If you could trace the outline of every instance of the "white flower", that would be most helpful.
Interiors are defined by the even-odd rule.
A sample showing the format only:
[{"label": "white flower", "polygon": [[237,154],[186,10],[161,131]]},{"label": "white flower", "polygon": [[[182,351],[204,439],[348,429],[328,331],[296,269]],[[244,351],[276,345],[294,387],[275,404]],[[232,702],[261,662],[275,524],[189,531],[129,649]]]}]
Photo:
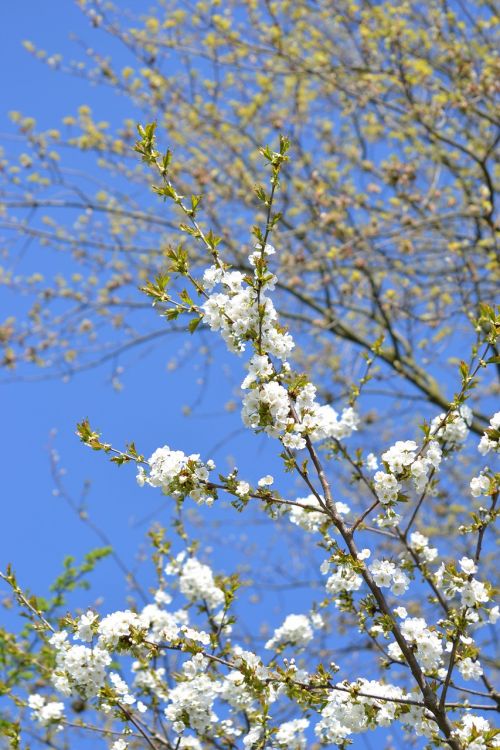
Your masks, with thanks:
[{"label": "white flower", "polygon": [[301,615],[290,614],[286,618],[282,625],[276,629],[271,639],[265,644],[265,648],[271,650],[284,645],[291,645],[300,648],[304,648],[313,639],[313,625],[309,617],[305,615]]},{"label": "white flower", "polygon": [[429,465],[426,459],[415,459],[411,465],[410,469],[410,473],[414,482],[416,490],[420,492],[425,488],[427,482]]},{"label": "white flower", "polygon": [[204,645],[210,644],[210,636],[207,632],[184,626],[182,629],[185,638],[191,640],[198,642]]},{"label": "white flower", "polygon": [[137,476],[137,480],[140,486],[147,484],[153,487],[160,487],[164,493],[176,499],[183,499],[189,495],[199,504],[211,505],[215,498],[215,492],[206,486],[209,479],[209,472],[215,468],[215,464],[211,460],[204,464],[200,459],[199,454],[186,455],[181,451],[171,450],[167,445],[157,449],[148,460],[149,468],[149,474],[141,467]]},{"label": "white flower", "polygon": [[378,498],[382,504],[387,504],[396,500],[400,487],[399,483],[394,475],[380,471],[378,471],[374,477],[374,488]]},{"label": "white flower", "polygon": [[434,561],[438,554],[438,550],[428,546],[429,542],[428,538],[419,532],[412,532],[409,539],[409,546],[424,562],[429,563]]},{"label": "white flower", "polygon": [[[406,641],[416,647],[416,657],[424,672],[429,673],[435,672],[442,664],[442,660],[443,650],[441,638],[433,631],[428,628],[424,618],[405,618],[401,625],[401,631]],[[391,643],[388,648],[388,652],[391,657],[398,660],[403,660],[402,654],[398,643]]]},{"label": "white flower", "polygon": [[258,725],[251,728],[247,734],[243,739],[243,745],[246,750],[251,750],[261,737],[263,732],[263,727]]},{"label": "white flower", "polygon": [[320,567],[320,571],[322,575],[326,575],[329,572],[330,568],[330,564],[329,560],[325,560],[321,563]]},{"label": "white flower", "polygon": [[[38,694],[33,694],[28,697],[28,706],[32,709],[31,718],[43,726],[56,725],[64,718],[64,704],[60,702],[50,701],[46,701],[45,697]],[[63,727],[58,727],[59,731]]]},{"label": "white flower", "polygon": [[247,389],[255,382],[267,380],[273,373],[273,368],[269,359],[266,355],[261,355],[255,354],[249,361],[247,365],[249,372],[248,374],[241,384],[241,389]]},{"label": "white flower", "polygon": [[194,556],[187,559],[182,567],[179,582],[179,588],[182,594],[189,600],[195,602],[205,601],[210,608],[214,609],[220,606],[224,603],[224,593],[215,583],[212,572],[208,565],[200,563]]},{"label": "white flower", "polygon": [[[248,340],[255,339],[257,330],[260,335],[260,342],[262,349],[278,359],[285,360],[294,345],[292,337],[278,328],[277,314],[271,299],[264,292],[273,288],[276,280],[271,273],[265,283],[260,282],[260,294],[250,285],[246,285],[245,277],[239,271],[226,272],[221,275],[215,270],[209,270],[204,277],[204,286],[210,290],[219,282],[225,286],[225,293],[212,293],[201,307],[205,320],[211,329],[219,331],[231,351],[240,352],[244,351]],[[250,255],[250,262],[255,261],[260,254]]]},{"label": "white flower", "polygon": [[381,560],[375,560],[369,567],[369,569],[377,586],[384,587],[388,587],[391,585],[392,579],[395,569],[395,565],[387,560],[379,561]]},{"label": "white flower", "polygon": [[178,745],[179,750],[203,750],[201,744],[197,738],[190,736],[182,736]]},{"label": "white flower", "polygon": [[249,495],[251,489],[249,483],[245,481],[239,481],[236,486],[235,491],[236,494],[240,497],[245,497]]},{"label": "white flower", "polygon": [[403,571],[397,568],[395,564],[386,560],[376,560],[368,567],[376,584],[381,587],[391,587],[391,591],[396,595],[400,595],[408,589],[409,583],[409,579]]},{"label": "white flower", "polygon": [[117,611],[103,618],[99,624],[98,629],[99,638],[98,643],[99,647],[111,650],[115,648],[121,640],[129,640],[131,633],[131,628],[138,630],[145,629],[140,617],[135,613],[128,610],[124,611]]},{"label": "white flower", "polygon": [[478,450],[482,455],[486,455],[491,451],[500,452],[500,411],[494,414],[490,421],[489,428],[490,435],[485,432],[482,437],[478,446]]},{"label": "white flower", "polygon": [[[315,495],[312,494],[303,498],[298,498],[297,502],[303,505],[313,508],[318,508],[318,511],[313,510],[309,510],[299,506],[291,507],[290,514],[290,521],[294,524],[309,532],[317,532],[320,526],[329,520],[322,507],[318,499]],[[339,514],[346,514],[350,510],[346,504],[338,502],[336,504],[336,509]]]},{"label": "white flower", "polygon": [[436,469],[438,468],[442,460],[442,451],[441,447],[437,441],[430,441],[427,447],[426,454],[426,458],[429,463]]},{"label": "white flower", "polygon": [[464,680],[479,680],[483,673],[483,671],[479,661],[474,661],[469,657],[468,657],[458,662],[458,669]]},{"label": "white flower", "polygon": [[212,290],[214,286],[220,282],[224,273],[223,270],[216,266],[213,265],[204,271],[203,277],[203,281],[204,287],[208,290]]},{"label": "white flower", "polygon": [[489,490],[490,485],[490,481],[488,477],[482,474],[471,479],[470,484],[470,489],[472,497],[478,497],[487,494]]},{"label": "white flower", "polygon": [[326,589],[328,593],[333,594],[339,593],[342,591],[356,591],[361,587],[363,580],[361,576],[356,573],[351,566],[342,564],[338,566],[336,571],[328,578],[326,585]]},{"label": "white flower", "polygon": [[479,581],[473,579],[465,583],[461,591],[461,601],[464,606],[472,607],[489,601],[489,595],[485,585]]},{"label": "white flower", "polygon": [[172,601],[172,596],[166,592],[160,589],[155,592],[154,598],[157,605],[169,605]]},{"label": "white flower", "polygon": [[462,746],[470,750],[489,750],[489,748],[498,747],[498,742],[494,740],[494,744],[486,743],[484,736],[491,731],[490,723],[485,718],[468,713],[464,715],[459,724],[453,731],[453,736],[461,742]]},{"label": "white flower", "polygon": [[[444,412],[432,420],[430,431],[436,437],[451,446],[455,446],[465,441],[467,437],[473,414],[471,410],[468,406],[462,405],[459,410],[451,412],[447,418]],[[446,418],[446,424],[442,424]]]},{"label": "white flower", "polygon": [[172,722],[174,731],[180,734],[184,731],[185,726],[182,719],[186,713],[189,718],[189,724],[192,729],[201,734],[205,732],[218,720],[212,709],[217,693],[217,685],[206,674],[198,673],[195,678],[178,683],[176,687],[169,691],[168,695],[169,703],[165,710],[165,717]]},{"label": "white flower", "polygon": [[239,670],[232,670],[226,676],[219,691],[219,695],[221,699],[226,701],[234,708],[241,710],[248,710],[252,708],[255,701],[255,698],[248,686],[246,684],[244,675]]},{"label": "white flower", "polygon": [[168,696],[168,692],[166,680],[166,671],[164,667],[154,668],[145,666],[138,661],[132,663],[132,671],[134,674],[134,679],[133,684],[135,689],[145,694],[150,694],[155,696],[162,701],[166,701]]},{"label": "white flower", "polygon": [[382,460],[386,463],[393,474],[399,474],[410,464],[414,461],[418,445],[413,441],[398,441],[382,455]]},{"label": "white flower", "polygon": [[91,649],[82,645],[75,645],[57,652],[56,661],[56,667],[52,677],[53,685],[65,695],[80,694],[84,697],[96,696],[105,681],[106,675],[106,668],[111,662],[111,658],[108,652],[98,647]]},{"label": "white flower", "polygon": [[52,635],[49,640],[50,645],[57,650],[64,648],[68,645],[68,634],[65,630],[60,632],[57,632]]},{"label": "white flower", "polygon": [[280,747],[288,748],[286,750],[306,750],[307,744],[307,740],[303,733],[308,727],[310,722],[306,719],[295,719],[281,724],[274,738]]},{"label": "white flower", "polygon": [[109,676],[110,681],[116,691],[120,697],[121,702],[126,705],[131,705],[135,703],[135,697],[130,693],[128,685],[126,683],[117,673],[111,672]]},{"label": "white flower", "polygon": [[271,381],[249,391],[243,399],[242,418],[244,424],[253,429],[262,429],[271,436],[277,437],[285,430],[289,423],[290,407],[288,394],[285,388],[275,381]]},{"label": "white flower", "polygon": [[81,640],[85,642],[91,642],[94,634],[92,628],[92,627],[98,619],[98,616],[93,612],[89,610],[87,613],[81,616],[78,622],[77,630],[75,636],[76,640]]},{"label": "white flower", "polygon": [[[332,690],[328,697],[326,706],[321,710],[321,719],[315,728],[315,733],[323,744],[344,746],[345,741],[352,734],[364,732],[371,728],[388,726],[397,718],[398,704],[389,700],[379,700],[361,695],[354,697],[344,690],[347,684],[338,682],[339,691]],[[361,693],[388,698],[404,698],[404,693],[400,688],[375,681],[369,681],[362,678],[353,684]]]},{"label": "white flower", "polygon": [[489,610],[489,622],[493,624],[495,624],[500,617],[500,607],[497,605],[495,606]]},{"label": "white flower", "polygon": [[274,483],[274,479],[272,475],[265,475],[265,476],[258,480],[258,486],[263,488],[264,487],[270,486]]},{"label": "white flower", "polygon": [[463,557],[459,560],[459,564],[462,571],[468,575],[471,575],[477,572],[477,566],[471,558]]},{"label": "white flower", "polygon": [[148,630],[147,637],[148,640],[156,643],[175,640],[179,634],[179,628],[185,624],[187,615],[185,611],[181,610],[175,612],[171,612],[159,607],[155,604],[149,604],[144,607],[139,615],[140,627]]}]

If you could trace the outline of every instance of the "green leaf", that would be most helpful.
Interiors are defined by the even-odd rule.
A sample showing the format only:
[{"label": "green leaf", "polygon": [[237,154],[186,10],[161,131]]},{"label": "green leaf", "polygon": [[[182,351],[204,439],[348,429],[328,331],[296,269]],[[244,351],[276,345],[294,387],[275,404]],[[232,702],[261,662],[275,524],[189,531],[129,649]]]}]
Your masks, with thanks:
[{"label": "green leaf", "polygon": [[192,334],[193,334],[201,322],[203,318],[201,317],[196,317],[192,319],[191,319],[188,324],[188,331]]}]

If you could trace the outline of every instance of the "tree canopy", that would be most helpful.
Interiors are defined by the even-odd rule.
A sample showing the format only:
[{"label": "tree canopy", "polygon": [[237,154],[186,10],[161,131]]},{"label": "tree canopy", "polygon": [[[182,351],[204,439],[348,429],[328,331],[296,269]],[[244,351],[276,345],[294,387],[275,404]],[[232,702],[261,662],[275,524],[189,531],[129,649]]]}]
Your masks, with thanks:
[{"label": "tree canopy", "polygon": [[[99,1],[78,2],[97,38],[81,60],[70,61],[37,49],[36,42],[26,42],[27,50],[60,73],[84,77],[125,97],[137,119],[155,120],[175,153],[175,178],[181,192],[203,195],[203,221],[221,235],[234,268],[246,269],[245,226],[256,221],[255,191],[259,191],[258,147],[286,132],[295,153],[282,178],[284,220],[280,224],[280,312],[293,330],[314,326],[316,343],[301,355],[335,399],[349,387],[345,373],[360,369],[360,355],[380,341],[376,391],[398,398],[420,398],[442,408],[448,403],[447,378],[482,303],[492,303],[498,278],[494,184],[498,136],[496,26],[495,6],[489,2],[296,2],[158,3],[136,18],[119,5]],[[165,253],[175,240],[175,210],[148,199],[148,173],[134,160],[135,117],[112,126],[112,99],[109,112],[94,113],[87,103],[48,130],[39,131],[29,113],[10,113],[27,146],[20,154],[5,155],[2,172],[2,227],[10,258],[36,244],[71,259],[59,274],[45,274],[42,254],[25,274],[10,272],[6,262],[1,283],[32,300],[26,320],[2,320],[3,366],[25,377],[71,374],[106,360],[125,361],[130,348],[166,336],[165,327],[151,322],[136,288],[164,266]],[[120,67],[98,48],[102,32],[117,41],[131,64]],[[473,429],[480,434],[482,413],[479,403]]]}]

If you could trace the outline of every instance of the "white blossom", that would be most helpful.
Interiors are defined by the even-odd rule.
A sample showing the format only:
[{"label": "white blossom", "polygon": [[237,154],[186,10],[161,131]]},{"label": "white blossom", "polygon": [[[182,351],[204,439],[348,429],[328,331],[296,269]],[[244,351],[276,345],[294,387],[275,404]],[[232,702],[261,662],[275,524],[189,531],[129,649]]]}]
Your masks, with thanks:
[{"label": "white blossom", "polygon": [[79,694],[87,698],[97,695],[100,689],[104,684],[106,677],[106,668],[111,662],[111,658],[108,652],[98,647],[92,649],[82,645],[73,645],[58,651],[56,657],[56,666],[52,678],[54,686],[64,695]]},{"label": "white blossom", "polygon": [[491,728],[490,723],[484,717],[466,713],[457,725],[453,732],[454,738],[459,740],[467,750],[487,750],[488,747],[499,747],[498,735],[488,746],[484,740],[485,736],[490,732]]},{"label": "white blossom", "polygon": [[[46,727],[52,725],[58,725],[60,721],[64,718],[64,704],[61,702],[51,701],[47,701],[45,697],[36,693],[28,696],[28,705],[32,712],[30,717],[42,726]],[[63,729],[61,725],[57,730]]]},{"label": "white blossom", "polygon": [[164,493],[176,499],[183,499],[189,495],[199,504],[211,505],[214,501],[215,497],[214,491],[207,487],[210,471],[216,467],[212,460],[204,463],[200,460],[199,454],[186,455],[181,451],[171,449],[167,445],[157,449],[148,460],[149,474],[141,466],[136,479],[140,485],[148,484],[153,487],[160,487]]},{"label": "white blossom", "polygon": [[307,744],[307,740],[304,734],[309,725],[309,721],[306,719],[295,719],[281,724],[277,732],[274,737],[274,741],[278,744],[279,747],[287,748],[287,750],[306,750]]},{"label": "white blossom", "polygon": [[274,479],[272,475],[266,475],[264,476],[258,480],[258,485],[259,487],[264,488],[270,486],[274,483]]},{"label": "white blossom", "polygon": [[486,455],[491,451],[500,452],[500,411],[494,414],[490,421],[488,432],[485,432],[481,438],[478,446],[478,450],[482,455]]},{"label": "white blossom", "polygon": [[124,611],[117,611],[103,618],[99,624],[98,629],[99,638],[98,644],[101,648],[108,649],[114,649],[121,640],[129,641],[131,635],[131,629],[141,630],[145,630],[144,625],[139,615],[129,610]]},{"label": "white blossom", "polygon": [[197,732],[204,733],[217,721],[217,717],[213,710],[213,705],[217,695],[217,685],[205,674],[197,674],[195,679],[179,682],[176,687],[169,691],[168,698],[169,702],[165,710],[165,717],[172,722],[174,731],[180,734],[186,728],[183,720],[184,713],[189,717],[189,726]]},{"label": "white blossom", "polygon": [[384,587],[391,587],[392,592],[397,596],[403,593],[409,588],[409,579],[403,571],[398,568],[395,564],[387,560],[374,560],[369,569],[377,586]]},{"label": "white blossom", "polygon": [[468,575],[473,575],[477,570],[477,566],[473,560],[464,556],[459,561],[459,565],[462,571]]},{"label": "white blossom", "polygon": [[[315,733],[324,744],[343,745],[344,741],[353,734],[361,733],[378,726],[389,726],[396,718],[399,707],[397,703],[359,695],[354,698],[350,693],[344,691],[346,683],[338,683],[339,690],[332,690],[328,698],[328,702],[321,712],[321,719],[315,727]],[[356,684],[360,691],[368,695],[385,697],[400,698],[404,697],[403,691],[398,687],[364,679],[359,679]]]},{"label": "white blossom", "polygon": [[458,669],[460,673],[464,680],[479,680],[483,673],[483,671],[479,661],[474,661],[469,657],[468,657],[458,662]]},{"label": "white blossom", "polygon": [[282,625],[276,629],[271,639],[266,642],[265,649],[274,649],[280,646],[291,645],[300,648],[305,648],[313,637],[313,625],[309,617],[305,615],[290,614],[286,618]]},{"label": "white blossom", "polygon": [[374,488],[378,498],[382,504],[387,504],[396,500],[400,487],[399,483],[394,475],[380,471],[379,470],[374,477]]},{"label": "white blossom", "polygon": [[487,602],[490,598],[486,586],[481,582],[474,579],[466,582],[461,591],[461,601],[464,606],[473,607]]},{"label": "white blossom", "polygon": [[326,585],[326,589],[328,593],[333,594],[339,593],[343,591],[357,591],[361,586],[363,581],[362,577],[353,570],[351,566],[342,564],[337,567],[337,569],[328,579]]},{"label": "white blossom", "polygon": [[88,612],[80,617],[78,622],[76,634],[75,635],[76,639],[81,640],[85,642],[91,642],[94,635],[92,627],[96,622],[98,620],[98,616],[93,612],[89,610]]},{"label": "white blossom", "polygon": [[[442,640],[436,632],[428,628],[426,622],[423,618],[406,617],[401,624],[401,631],[403,636],[408,643],[416,647],[416,657],[424,672],[429,673],[435,672],[442,664],[443,649]],[[391,657],[398,660],[404,660],[400,647],[395,641],[389,645],[388,652]]]},{"label": "white blossom", "polygon": [[[205,601],[210,609],[214,609],[220,606],[224,603],[224,593],[215,583],[212,571],[209,566],[201,563],[194,557],[190,557],[180,566],[179,587],[180,591],[188,600],[193,602],[200,601]],[[170,568],[167,567],[165,573],[170,574]]]},{"label": "white blossom", "polygon": [[488,493],[490,486],[490,481],[488,477],[481,473],[480,475],[471,479],[470,484],[470,492],[473,497],[478,497],[482,495],[486,495]]},{"label": "white blossom", "polygon": [[[445,413],[440,414],[432,420],[430,430],[431,434],[451,446],[455,446],[465,441],[468,435],[470,425],[472,422],[472,411],[468,406],[462,405],[459,410],[453,411],[447,418]],[[442,424],[446,418],[446,424]]]},{"label": "white blossom", "polygon": [[438,555],[438,549],[429,546],[429,538],[417,531],[411,533],[409,539],[409,546],[419,557],[424,562],[429,563],[434,561]]},{"label": "white blossom", "polygon": [[388,466],[391,472],[396,475],[401,473],[406,467],[414,461],[418,447],[414,441],[398,441],[382,455],[382,459]]}]

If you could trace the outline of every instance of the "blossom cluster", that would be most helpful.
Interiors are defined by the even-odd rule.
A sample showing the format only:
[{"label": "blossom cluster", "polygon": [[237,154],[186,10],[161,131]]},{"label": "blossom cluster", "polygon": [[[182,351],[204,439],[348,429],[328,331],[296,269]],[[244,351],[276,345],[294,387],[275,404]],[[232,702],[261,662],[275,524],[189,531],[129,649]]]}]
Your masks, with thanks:
[{"label": "blossom cluster", "polygon": [[91,648],[81,645],[71,645],[65,640],[56,640],[52,637],[51,642],[56,649],[56,664],[53,679],[54,687],[65,696],[80,695],[85,698],[96,696],[105,683],[107,674],[106,669],[111,663],[111,657],[108,651],[99,647]]},{"label": "blossom cluster", "polygon": [[331,438],[339,440],[349,436],[358,428],[359,418],[355,411],[350,407],[344,409],[341,416],[329,405],[320,405],[316,399],[316,388],[310,383],[304,384],[293,401],[288,391],[280,382],[266,355],[255,355],[250,361],[250,371],[251,377],[247,376],[243,382],[242,388],[249,389],[243,399],[242,420],[245,425],[255,430],[262,430],[272,437],[279,437],[285,446],[291,450],[300,450],[306,446],[305,436],[309,436],[312,442],[316,442]]},{"label": "blossom cluster", "polygon": [[178,450],[171,450],[167,445],[157,449],[148,460],[149,474],[141,466],[136,479],[140,485],[148,484],[153,487],[160,487],[165,494],[177,499],[182,499],[189,496],[199,504],[211,505],[216,497],[216,491],[208,485],[209,474],[215,467],[214,462],[210,460],[203,464],[198,454],[187,455]]},{"label": "blossom cluster", "polygon": [[[309,532],[318,532],[321,526],[328,519],[316,495],[311,494],[305,497],[297,499],[298,505],[290,508],[289,518],[292,523]],[[347,515],[350,511],[349,505],[339,501],[335,503],[335,509],[339,515]],[[318,507],[318,511],[313,509]]]},{"label": "blossom cluster", "polygon": [[[248,373],[241,386],[246,393],[243,399],[242,418],[244,424],[254,430],[262,430],[273,437],[280,437],[287,449],[296,450],[304,448],[306,434],[314,442],[330,438],[341,439],[350,435],[358,428],[359,418],[351,407],[344,409],[341,418],[331,406],[319,404],[316,399],[316,388],[310,383],[303,384],[292,399],[284,384],[290,377],[291,369],[287,360],[295,344],[290,334],[279,325],[278,316],[272,300],[266,293],[274,289],[276,277],[267,271],[267,258],[276,251],[267,243],[263,250],[259,247],[249,255],[249,263],[254,266],[254,278],[248,277],[238,271],[228,271],[216,265],[206,270],[203,277],[204,289],[212,292],[216,285],[221,285],[225,291],[210,294],[201,308],[204,319],[211,329],[220,331],[231,351],[244,352],[249,341],[254,351],[247,365]],[[278,368],[272,360],[281,363]]]},{"label": "blossom cluster", "polygon": [[287,616],[282,625],[275,630],[271,639],[266,642],[265,648],[271,650],[283,647],[287,645],[291,645],[299,649],[305,648],[312,640],[314,636],[314,629],[319,629],[323,627],[323,619],[319,613],[313,612],[310,616],[299,614],[291,614]]},{"label": "blossom cluster", "polygon": [[355,684],[343,683],[337,683],[331,691],[326,704],[321,713],[321,719],[315,728],[315,733],[323,743],[342,746],[347,738],[354,734],[363,733],[370,729],[389,726],[401,713],[401,705],[389,699],[403,699],[406,695],[401,688],[376,681],[371,681],[361,678]]},{"label": "blossom cluster", "polygon": [[[338,593],[356,591],[360,589],[363,582],[362,576],[356,572],[351,564],[347,563],[341,563],[336,566],[336,570],[328,577],[326,584],[326,590],[329,594],[334,595]],[[325,565],[322,564],[321,571],[324,575],[329,571],[329,562]]]},{"label": "blossom cluster", "polygon": [[478,450],[482,455],[486,455],[491,452],[500,452],[500,411],[494,414],[490,421],[488,428],[481,438],[478,446]]},{"label": "blossom cluster", "polygon": [[[114,612],[102,618],[92,611],[85,612],[73,624],[72,644],[66,631],[53,634],[51,643],[57,655],[53,678],[54,687],[65,696],[79,695],[88,700],[95,698],[106,713],[114,702],[140,714],[148,711],[147,702],[151,697],[178,738],[177,747],[187,750],[199,750],[202,746],[197,738],[206,734],[230,739],[232,744],[250,750],[260,743],[265,750],[306,749],[310,719],[293,718],[276,727],[268,739],[260,710],[263,702],[268,706],[286,695],[288,685],[306,686],[311,676],[285,659],[289,675],[286,681],[257,655],[225,639],[221,644],[225,674],[214,671],[210,652],[202,649],[215,645],[210,634],[190,624],[186,609],[174,611],[167,608],[174,601],[163,585],[155,593],[154,602],[147,604],[138,613],[130,610]],[[396,686],[360,678],[355,683],[339,682],[329,689],[318,720],[312,728],[320,743],[341,744],[353,734],[388,726],[398,719],[410,730],[429,737],[435,736],[437,727],[422,707],[404,702],[406,698],[415,702],[415,696]],[[216,610],[224,604],[224,592],[217,584],[211,568],[183,550],[166,565],[166,577],[176,576],[180,593],[191,603],[202,604],[211,623],[223,623]],[[425,674],[444,680],[446,672],[444,657],[451,647],[442,634],[422,617],[410,617],[403,606],[393,611],[401,619],[400,630]],[[299,653],[313,642],[315,631],[324,627],[322,616],[313,610],[308,614],[289,614],[265,644],[266,649],[279,653],[288,647]],[[165,668],[151,661],[151,646],[169,644],[182,651],[184,644],[195,644],[196,648],[183,663],[173,685],[167,684]],[[410,579],[394,562],[382,559],[373,561],[368,567],[377,586],[390,588],[396,596],[406,591]],[[473,578],[477,565],[471,560],[463,557],[453,585],[462,592],[462,605],[472,607],[469,590],[474,591],[476,603],[483,603],[486,589]],[[327,582],[327,592],[356,591],[363,581],[357,568],[344,560],[337,563]],[[64,717],[64,705],[36,695],[29,698],[34,719],[44,726],[59,728]],[[457,652],[457,669],[464,680],[477,679],[482,676],[482,666],[468,649],[473,640],[462,637],[461,647]],[[424,535],[414,532],[410,537],[411,548],[430,563],[436,558]],[[130,686],[123,675],[111,670],[112,663],[120,653],[133,655]],[[387,647],[388,655],[395,661],[405,661],[397,641]],[[437,574],[445,591],[453,576],[447,568]],[[127,743],[121,739],[113,743],[117,750],[126,750]],[[469,729],[464,723],[456,727],[457,736],[461,736]],[[365,548],[358,555],[360,564],[371,555]],[[251,718],[249,726],[237,719],[240,713]],[[332,563],[322,564],[322,572],[327,574]],[[220,629],[220,637],[224,639],[226,630]]]},{"label": "blossom cluster", "polygon": [[[459,595],[462,606],[473,609],[480,608],[490,600],[491,588],[486,584],[474,578],[474,575],[477,571],[477,564],[471,559],[466,557],[462,557],[459,562],[459,571],[454,564],[448,565],[442,563],[436,572],[434,577],[437,584],[442,591],[445,597],[451,600]],[[469,613],[470,619],[473,613]]]},{"label": "blossom cluster", "polygon": [[28,705],[32,712],[30,717],[42,726],[47,727],[53,724],[57,725],[56,730],[62,729],[60,723],[64,716],[64,703],[53,701],[49,701],[43,696],[35,692],[28,697]]},{"label": "blossom cluster", "polygon": [[409,586],[410,580],[406,574],[392,562],[388,560],[374,560],[369,567],[370,572],[377,586],[382,587],[389,587],[394,595],[398,596],[406,592]]},{"label": "blossom cluster", "polygon": [[[231,351],[240,352],[245,350],[247,342],[255,340],[258,335],[261,350],[280,360],[285,360],[295,345],[291,335],[280,328],[277,313],[271,298],[266,294],[266,290],[273,291],[277,278],[271,274],[263,275],[259,256],[261,252],[253,252],[249,260],[254,266],[255,283],[247,283],[248,279],[240,271],[225,271],[217,266],[212,266],[205,271],[203,281],[205,289],[211,290],[217,285],[222,285],[225,291],[211,294],[202,306],[203,318],[212,330],[219,331]],[[275,253],[274,247],[266,244],[263,255],[268,256]]]},{"label": "blossom cluster", "polygon": [[473,415],[472,411],[467,405],[461,405],[458,409],[453,411],[448,415],[442,413],[434,418],[431,423],[430,431],[431,435],[445,443],[450,447],[456,447],[465,441],[468,435]]},{"label": "blossom cluster", "polygon": [[438,554],[437,548],[431,547],[429,545],[429,538],[417,531],[410,533],[409,540],[409,547],[418,557],[423,563],[431,563],[437,558]]},{"label": "blossom cluster", "polygon": [[[432,673],[436,672],[443,662],[443,639],[436,631],[429,628],[424,618],[420,617],[408,617],[404,610],[404,618],[401,624],[401,632],[406,642],[414,648],[416,657],[422,669],[426,673]],[[393,642],[388,647],[388,652],[391,658],[397,661],[404,661],[401,649],[397,642]]]},{"label": "blossom cluster", "polygon": [[195,557],[187,557],[184,550],[170,563],[166,567],[165,571],[167,575],[179,575],[179,587],[182,594],[191,602],[204,601],[210,609],[215,609],[224,603],[224,593],[215,583],[212,571],[209,566],[202,563]]},{"label": "blossom cluster", "polygon": [[386,471],[378,470],[374,476],[374,490],[380,502],[384,505],[394,504],[397,500],[399,494],[404,488],[405,484],[410,483],[414,486],[415,490],[421,492],[428,482],[431,470],[437,470],[442,460],[442,450],[437,440],[430,440],[425,449],[425,453],[419,452],[419,448],[416,442],[410,440],[406,441],[398,441],[381,455]]}]

